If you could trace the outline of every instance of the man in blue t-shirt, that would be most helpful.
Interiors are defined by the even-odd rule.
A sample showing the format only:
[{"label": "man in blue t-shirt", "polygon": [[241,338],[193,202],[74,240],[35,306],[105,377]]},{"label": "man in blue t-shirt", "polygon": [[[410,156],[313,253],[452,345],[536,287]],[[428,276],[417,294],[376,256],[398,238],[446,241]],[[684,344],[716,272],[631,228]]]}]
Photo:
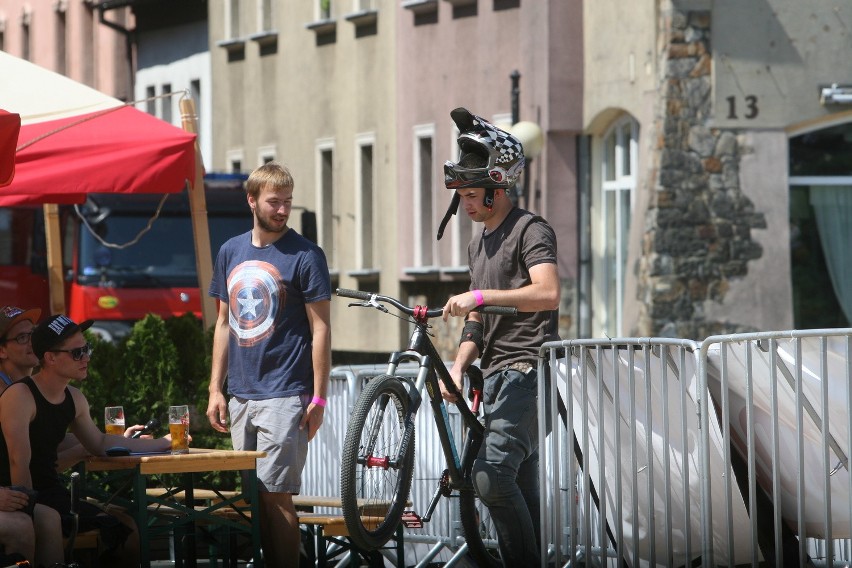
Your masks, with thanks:
[{"label": "man in blue t-shirt", "polygon": [[[207,416],[214,429],[228,433],[227,412],[234,450],[265,450],[267,457],[258,461],[257,473],[260,485],[261,537],[265,563],[270,567],[293,566],[298,562],[300,534],[292,495],[299,493],[308,444],[322,424],[330,369],[330,276],[323,250],[288,227],[294,184],[288,169],[272,161],[252,171],[246,183],[247,200],[255,218],[252,230],[227,241],[218,252],[209,294],[220,300],[215,330]],[[229,401],[225,398],[224,389],[226,376]]]}]

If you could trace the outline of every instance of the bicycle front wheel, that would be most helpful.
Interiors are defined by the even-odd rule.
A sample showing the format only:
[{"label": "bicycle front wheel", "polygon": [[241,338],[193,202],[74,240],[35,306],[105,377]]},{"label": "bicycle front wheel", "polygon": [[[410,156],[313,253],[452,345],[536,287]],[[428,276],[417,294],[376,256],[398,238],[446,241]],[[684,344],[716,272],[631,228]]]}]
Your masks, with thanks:
[{"label": "bicycle front wheel", "polygon": [[459,490],[459,515],[463,531],[463,535],[468,546],[468,554],[477,567],[484,568],[498,568],[503,566],[497,542],[497,534],[496,529],[492,521],[487,507],[480,502],[473,487]]},{"label": "bicycle front wheel", "polygon": [[369,381],[357,400],[348,424],[341,462],[341,492],[343,513],[350,539],[360,548],[367,551],[379,549],[392,537],[398,526],[408,497],[413,475],[415,445],[413,423],[410,428],[410,439],[405,450],[403,443],[410,405],[409,395],[400,378],[381,374]]}]

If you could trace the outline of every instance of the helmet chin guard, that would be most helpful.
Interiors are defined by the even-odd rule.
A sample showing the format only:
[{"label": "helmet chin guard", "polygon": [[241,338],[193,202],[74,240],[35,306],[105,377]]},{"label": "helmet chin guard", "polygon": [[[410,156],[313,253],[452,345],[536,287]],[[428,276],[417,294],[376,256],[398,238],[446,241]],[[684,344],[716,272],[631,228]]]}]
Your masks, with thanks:
[{"label": "helmet chin guard", "polygon": [[461,151],[457,162],[446,161],[444,165],[445,187],[454,190],[454,196],[438,230],[437,239],[440,240],[451,216],[456,214],[460,199],[455,190],[470,187],[486,189],[483,205],[490,209],[493,205],[495,189],[508,189],[514,186],[525,165],[522,143],[513,135],[496,127],[486,120],[460,107],[451,111],[451,117],[459,129],[458,145]]}]

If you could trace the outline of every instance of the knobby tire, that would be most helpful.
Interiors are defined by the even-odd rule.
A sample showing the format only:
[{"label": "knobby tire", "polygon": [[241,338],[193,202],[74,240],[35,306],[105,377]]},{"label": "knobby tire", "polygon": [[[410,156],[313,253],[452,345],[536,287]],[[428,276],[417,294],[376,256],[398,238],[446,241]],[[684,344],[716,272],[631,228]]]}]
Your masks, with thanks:
[{"label": "knobby tire", "polygon": [[[412,427],[406,455],[393,464],[399,454],[410,405],[409,395],[400,378],[382,375],[369,380],[358,398],[348,424],[341,462],[341,493],[343,513],[350,539],[362,550],[371,551],[382,547],[395,533],[406,505],[412,481],[414,464],[414,432]],[[370,455],[376,458],[391,458],[389,466],[369,466],[364,463],[365,451],[372,447]]]}]

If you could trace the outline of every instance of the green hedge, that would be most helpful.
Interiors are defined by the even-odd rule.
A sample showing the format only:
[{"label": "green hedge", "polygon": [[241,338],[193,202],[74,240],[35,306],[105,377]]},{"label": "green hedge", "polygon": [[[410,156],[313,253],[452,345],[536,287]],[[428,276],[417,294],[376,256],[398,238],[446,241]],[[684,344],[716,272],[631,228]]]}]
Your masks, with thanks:
[{"label": "green hedge", "polygon": [[[212,329],[205,333],[201,322],[192,314],[165,319],[150,314],[135,324],[130,334],[120,343],[107,342],[87,333],[88,339],[95,348],[89,367],[87,379],[79,386],[88,399],[93,419],[103,429],[103,410],[104,406],[123,405],[125,412],[127,425],[144,424],[152,417],[158,418],[163,425],[157,436],[165,435],[168,431],[168,409],[170,405],[186,404],[190,406],[190,421],[191,447],[231,449],[231,436],[214,431],[206,417],[212,346]],[[233,488],[234,480],[229,476],[217,479],[216,486],[224,489]]]}]

